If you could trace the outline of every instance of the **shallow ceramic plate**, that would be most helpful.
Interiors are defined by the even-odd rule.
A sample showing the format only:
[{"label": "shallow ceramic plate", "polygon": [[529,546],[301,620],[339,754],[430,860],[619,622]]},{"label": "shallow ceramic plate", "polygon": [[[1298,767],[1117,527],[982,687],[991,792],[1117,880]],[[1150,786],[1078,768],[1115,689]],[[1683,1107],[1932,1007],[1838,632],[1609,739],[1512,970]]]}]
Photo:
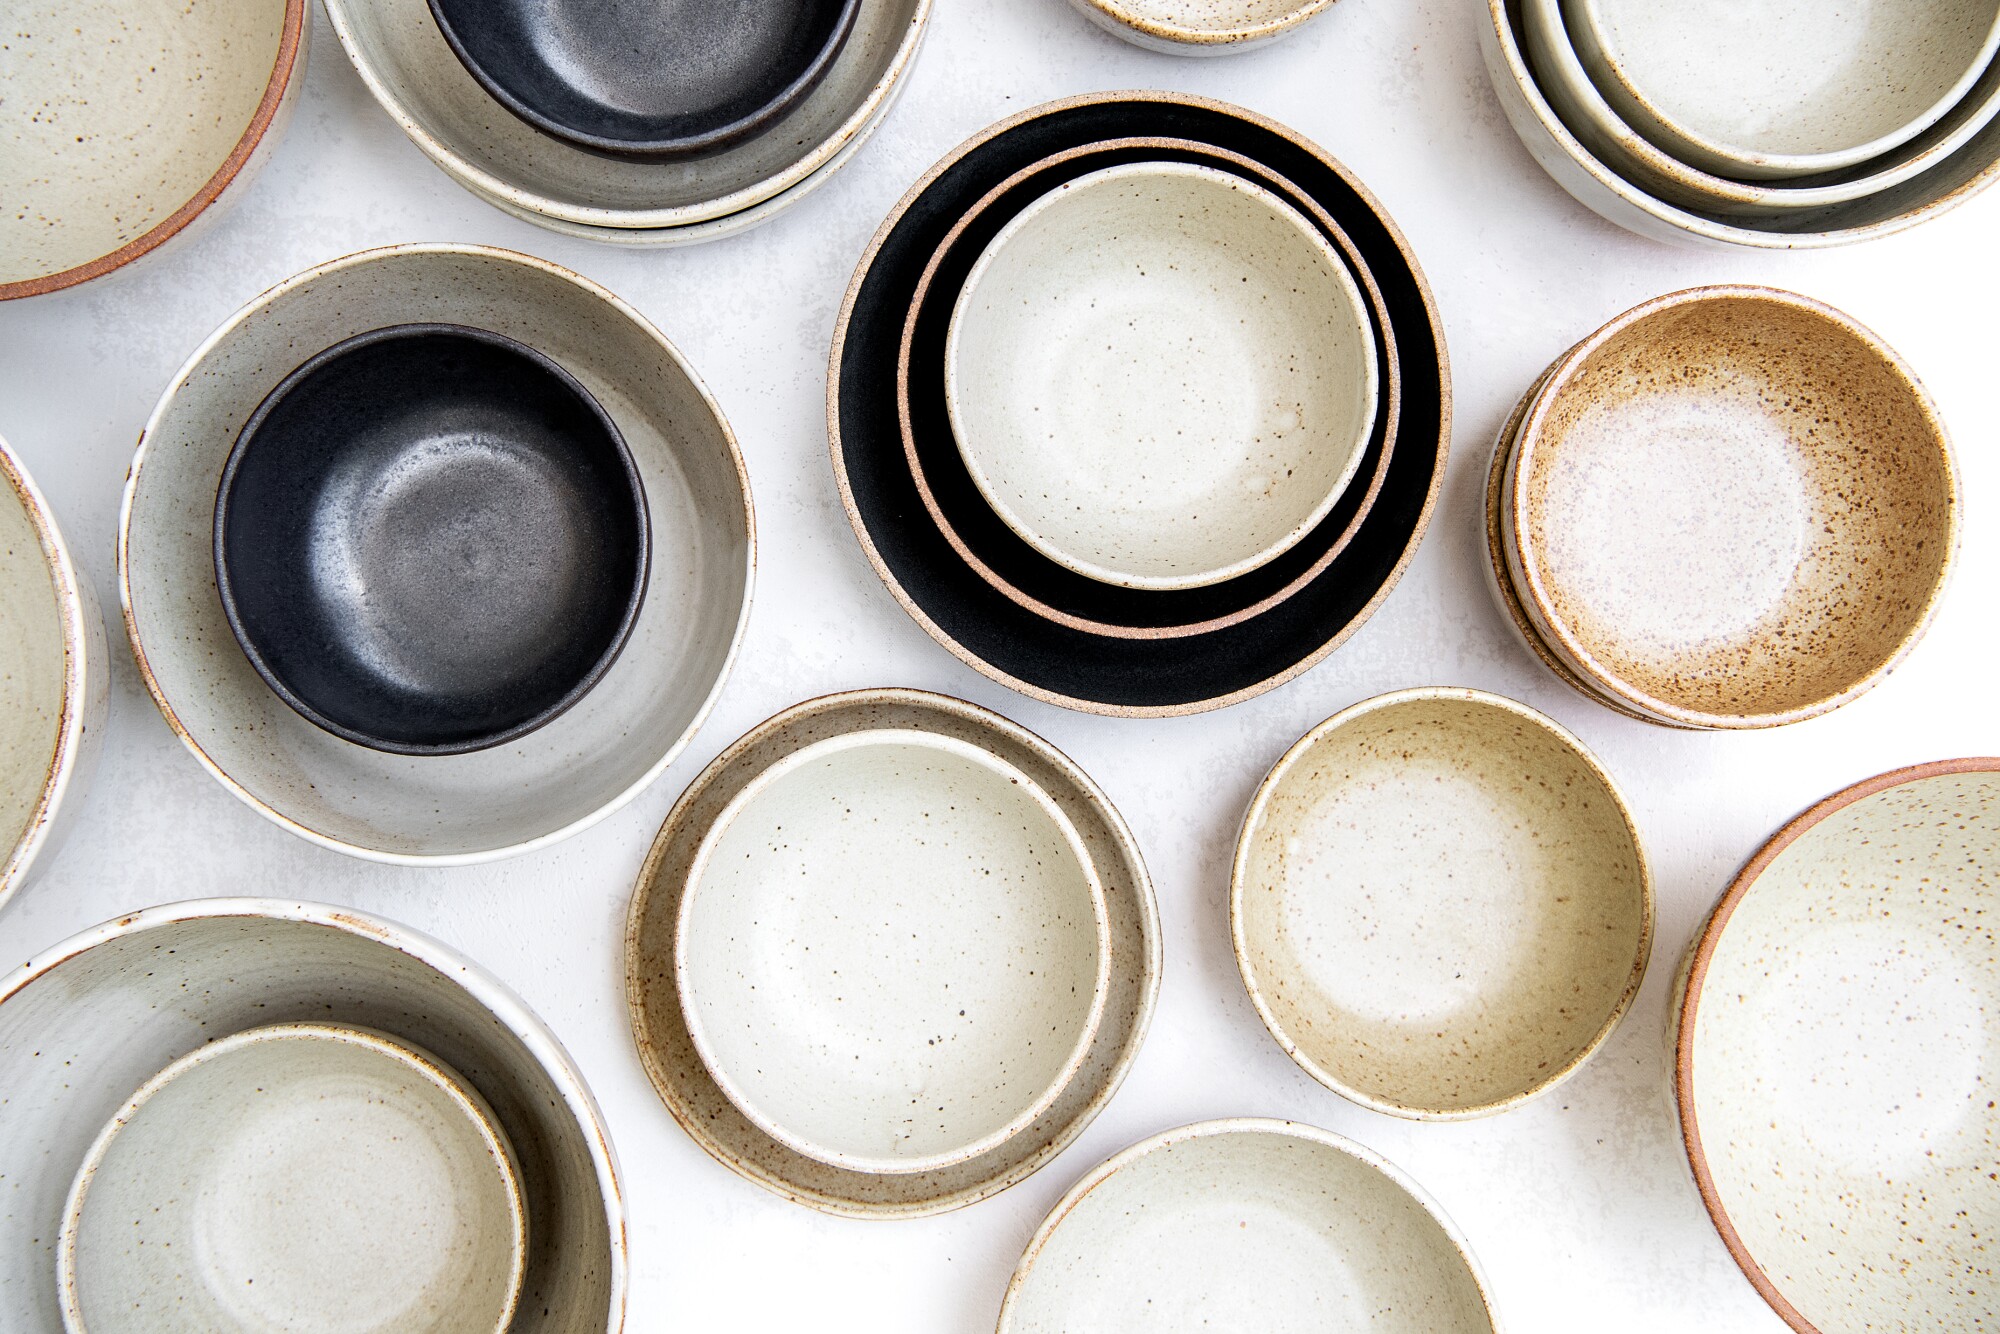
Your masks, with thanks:
[{"label": "shallow ceramic plate", "polygon": [[1329,7],[1334,0],[1073,0],[1071,4],[1101,28],[1143,48],[1167,54],[1210,56],[1249,50],[1273,42]]}]

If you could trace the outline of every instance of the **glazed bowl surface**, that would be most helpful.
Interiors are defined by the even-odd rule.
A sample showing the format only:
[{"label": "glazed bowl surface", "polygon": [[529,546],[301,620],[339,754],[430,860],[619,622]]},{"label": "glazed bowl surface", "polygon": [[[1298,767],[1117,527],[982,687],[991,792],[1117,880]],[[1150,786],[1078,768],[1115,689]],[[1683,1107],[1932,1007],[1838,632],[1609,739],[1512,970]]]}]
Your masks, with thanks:
[{"label": "glazed bowl surface", "polygon": [[1102,29],[1143,48],[1165,54],[1204,56],[1231,54],[1261,47],[1284,36],[1328,8],[1334,0],[1071,0],[1074,7]]}]

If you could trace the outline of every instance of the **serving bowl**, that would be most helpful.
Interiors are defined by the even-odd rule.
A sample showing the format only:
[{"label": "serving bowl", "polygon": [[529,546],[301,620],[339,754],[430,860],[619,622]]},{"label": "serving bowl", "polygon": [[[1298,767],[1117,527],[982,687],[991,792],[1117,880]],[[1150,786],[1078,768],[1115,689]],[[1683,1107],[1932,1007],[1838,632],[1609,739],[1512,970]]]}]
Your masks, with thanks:
[{"label": "serving bowl", "polygon": [[1166,54],[1212,56],[1255,49],[1278,39],[1329,7],[1334,0],[1071,0],[1074,7],[1101,28],[1142,48]]},{"label": "serving bowl", "polygon": [[[456,246],[405,246],[357,254],[308,270],[253,301],[212,335],[171,384],[146,427],[129,477],[120,527],[119,564],[127,630],[145,682],[170,725],[209,770],[252,807],[301,836],[354,855],[414,865],[488,860],[556,841],[601,819],[650,783],[701,725],[728,671],[747,616],[754,561],[754,524],[742,460],[720,411],[677,351],[643,317],[608,292],[555,265],[500,250]],[[651,534],[647,594],[623,653],[591,690],[558,718],[502,746],[462,755],[396,755],[355,744],[307,722],[266,686],[237,647],[215,587],[212,527],[216,488],[234,438],[299,355],[364,331],[417,321],[446,321],[532,342],[584,386],[615,422],[638,469],[647,502]]]},{"label": "serving bowl", "polygon": [[2000,1148],[1993,1075],[2000,1047],[1992,997],[1999,993],[2000,758],[1946,760],[1882,774],[1834,794],[1786,825],[1753,857],[1726,890],[1690,950],[1679,1000],[1674,1083],[1683,1139],[1703,1201],[1732,1257],[1762,1296],[1798,1334],[1853,1334],[1891,1328],[1977,1329],[1991,1317],[1993,1170]]},{"label": "serving bowl", "polygon": [[513,1156],[480,1094],[427,1053],[379,1033],[335,1024],[299,1023],[245,1029],[188,1052],[145,1083],[101,1131],[76,1178],[65,1207],[57,1273],[65,1321],[75,1334],[154,1334],[287,1329],[369,1333],[505,1334],[516,1308],[527,1256],[526,1218]]},{"label": "serving bowl", "polygon": [[0,86],[8,90],[7,151],[0,159],[0,195],[13,205],[0,210],[0,300],[57,291],[117,270],[222,213],[239,198],[283,135],[296,94],[311,24],[307,0],[228,0],[196,6],[167,0],[27,0],[8,9],[8,40],[0,46]]}]

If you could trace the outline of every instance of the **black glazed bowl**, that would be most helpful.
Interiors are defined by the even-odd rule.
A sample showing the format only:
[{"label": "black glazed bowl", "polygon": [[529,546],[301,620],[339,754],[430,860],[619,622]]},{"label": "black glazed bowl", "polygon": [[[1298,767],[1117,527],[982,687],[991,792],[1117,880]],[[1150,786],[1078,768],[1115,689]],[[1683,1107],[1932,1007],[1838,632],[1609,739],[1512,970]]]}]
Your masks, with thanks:
[{"label": "black glazed bowl", "polygon": [[362,333],[327,348],[287,375],[247,420],[227,461],[217,491],[213,540],[217,586],[229,625],[255,670],[286,703],[316,725],[357,744],[400,755],[459,754],[498,745],[545,725],[580,699],[613,665],[646,595],[650,532],[644,488],[618,428],[584,387],[548,357],[508,337],[455,324],[405,324]]},{"label": "black glazed bowl", "polygon": [[428,0],[441,35],[476,81],[501,105],[541,132],[601,155],[662,160],[693,157],[727,148],[769,125],[804,98],[825,76],[853,28],[861,0]]},{"label": "black glazed bowl", "polygon": [[[879,230],[852,281],[835,335],[829,377],[829,430],[836,482],[864,551],[894,596],[930,635],[976,670],[1035,698],[1091,712],[1131,716],[1187,714],[1225,706],[1274,688],[1323,659],[1373,612],[1414,554],[1442,481],[1450,428],[1449,377],[1441,321],[1407,244],[1370,195],[1321,149],[1274,123],[1227,104],[1174,93],[1130,92],[1091,95],[1037,107],[992,128],[948,155],[909,192]],[[1377,498],[1347,546],[1303,587],[1266,611],[1214,631],[1175,637],[1119,637],[1062,625],[1023,607],[987,582],[956,553],[921,503],[901,439],[896,378],[902,329],[917,282],[938,246],[969,206],[1020,169],[1054,153],[1111,139],[1150,136],[1191,139],[1240,153],[1288,179],[1344,228],[1366,262],[1389,311],[1403,383],[1396,440]]]}]

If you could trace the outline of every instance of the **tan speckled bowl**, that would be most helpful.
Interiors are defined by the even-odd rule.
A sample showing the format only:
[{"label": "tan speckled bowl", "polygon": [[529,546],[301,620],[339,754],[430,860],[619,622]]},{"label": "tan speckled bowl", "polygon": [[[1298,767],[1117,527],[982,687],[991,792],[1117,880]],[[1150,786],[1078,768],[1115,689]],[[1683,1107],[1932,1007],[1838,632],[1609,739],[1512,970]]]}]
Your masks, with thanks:
[{"label": "tan speckled bowl", "polygon": [[1145,49],[1167,54],[1213,56],[1254,49],[1284,36],[1331,6],[1334,0],[1072,0],[1072,5],[1099,27]]}]

